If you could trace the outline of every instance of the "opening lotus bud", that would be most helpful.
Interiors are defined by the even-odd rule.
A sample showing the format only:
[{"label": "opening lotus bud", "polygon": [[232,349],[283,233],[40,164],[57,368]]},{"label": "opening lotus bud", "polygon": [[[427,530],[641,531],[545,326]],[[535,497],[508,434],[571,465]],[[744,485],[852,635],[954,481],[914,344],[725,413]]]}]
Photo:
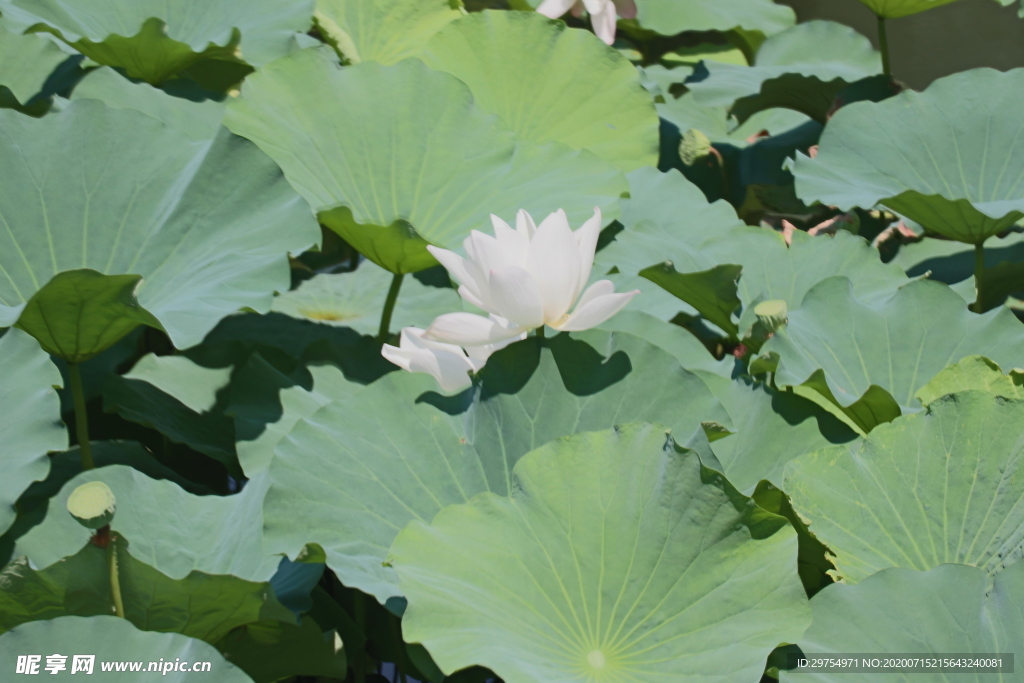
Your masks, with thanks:
[{"label": "opening lotus bud", "polygon": [[698,129],[689,129],[682,136],[679,148],[679,154],[682,161],[686,166],[692,166],[698,161],[712,153],[712,147],[710,139]]},{"label": "opening lotus bud", "polygon": [[755,305],[754,312],[762,326],[770,333],[774,333],[788,321],[788,309],[785,300],[768,300]]},{"label": "opening lotus bud", "polygon": [[99,529],[109,524],[113,518],[116,506],[116,500],[112,491],[105,483],[98,481],[86,483],[76,488],[69,497],[67,504],[68,511],[80,524],[90,529]]}]

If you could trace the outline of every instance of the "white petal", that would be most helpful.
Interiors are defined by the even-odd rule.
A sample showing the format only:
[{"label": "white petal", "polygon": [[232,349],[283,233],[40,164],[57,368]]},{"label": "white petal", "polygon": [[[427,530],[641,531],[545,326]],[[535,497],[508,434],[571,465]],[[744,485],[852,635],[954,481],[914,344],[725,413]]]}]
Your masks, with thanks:
[{"label": "white petal", "polygon": [[613,316],[624,308],[635,295],[639,293],[639,289],[632,292],[605,294],[591,298],[587,302],[576,309],[563,324],[556,328],[563,331],[583,331],[599,325]]},{"label": "white petal", "polygon": [[512,266],[524,266],[523,262],[517,259],[521,256],[493,236],[474,230],[473,229],[465,245],[472,262],[476,264],[482,273],[486,274],[495,269]]},{"label": "white petal", "polygon": [[496,311],[489,310],[489,304],[476,297],[476,295],[464,286],[461,286],[457,289],[459,294],[462,299],[471,305],[486,311],[493,314]]},{"label": "white petal", "polygon": [[536,11],[541,14],[550,18],[558,18],[564,15],[576,2],[576,0],[544,0]]},{"label": "white petal", "polygon": [[442,315],[435,319],[426,331],[425,336],[428,340],[458,345],[463,347],[478,346],[504,341],[522,334],[526,330],[518,326],[510,325],[505,321],[501,321],[465,312],[455,312]]},{"label": "white petal", "polygon": [[465,352],[469,355],[470,362],[475,372],[483,368],[486,362],[492,354],[510,345],[527,337],[527,333],[525,332],[516,337],[492,344],[472,347],[467,347]]},{"label": "white petal", "polygon": [[600,235],[602,219],[600,209],[595,207],[594,216],[587,220],[579,229],[574,232],[580,255],[581,270],[576,292],[577,296],[581,293],[590,277],[594,259],[597,241]]},{"label": "white petal", "polygon": [[490,302],[494,308],[493,312],[515,324],[530,329],[538,327],[544,323],[544,305],[539,288],[529,272],[519,267],[510,267],[495,270],[490,273]]},{"label": "white petal", "polygon": [[411,372],[426,373],[434,377],[443,391],[454,391],[463,389],[472,383],[467,373],[474,369],[474,365],[459,346],[429,341],[423,338],[424,330],[417,328],[404,328],[401,333],[400,348],[385,344],[382,349],[382,355],[391,362]]},{"label": "white petal", "polygon": [[494,228],[495,237],[501,249],[507,254],[506,258],[514,265],[525,266],[529,241],[528,237],[513,229],[506,223],[496,216],[492,215],[492,224]]},{"label": "white petal", "polygon": [[614,283],[609,280],[599,280],[586,289],[582,296],[577,303],[576,308],[577,311],[593,299],[610,294],[614,294]]},{"label": "white petal", "polygon": [[486,293],[487,281],[479,267],[452,251],[428,245],[427,248],[430,252],[448,272],[451,278],[461,285],[465,287],[478,299],[482,298]]},{"label": "white petal", "polygon": [[525,236],[528,240],[532,240],[537,230],[537,226],[532,217],[526,210],[521,209],[517,214],[516,231]]},{"label": "white petal", "polygon": [[382,356],[390,362],[399,367],[405,370],[409,370],[413,353],[413,351],[403,350],[399,348],[385,343],[382,348]]},{"label": "white petal", "polygon": [[595,34],[604,42],[609,45],[613,45],[616,29],[616,25],[617,19],[614,5],[609,1],[599,12],[591,12],[591,21]]},{"label": "white petal", "polygon": [[544,321],[551,323],[567,313],[576,298],[581,268],[579,250],[565,215],[561,210],[545,218],[538,228],[536,234],[530,244],[528,262],[528,270],[537,284],[544,303]]}]

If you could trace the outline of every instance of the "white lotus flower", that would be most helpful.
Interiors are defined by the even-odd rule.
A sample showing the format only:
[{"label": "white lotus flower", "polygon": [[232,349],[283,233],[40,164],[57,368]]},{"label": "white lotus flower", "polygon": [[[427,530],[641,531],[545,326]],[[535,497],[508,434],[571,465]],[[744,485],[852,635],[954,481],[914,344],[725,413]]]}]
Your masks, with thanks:
[{"label": "white lotus flower", "polygon": [[639,292],[615,293],[612,281],[600,280],[583,291],[591,273],[596,245],[601,227],[601,212],[596,208],[594,216],[574,233],[564,212],[560,210],[548,216],[538,227],[527,212],[519,211],[515,230],[493,215],[494,237],[474,230],[464,242],[468,260],[451,251],[431,246],[427,247],[460,286],[458,291],[464,300],[488,312],[489,317],[462,312],[440,315],[425,332],[425,339],[467,347],[498,343],[523,336],[527,331],[547,325],[559,331],[582,331],[600,324],[620,311]]},{"label": "white lotus flower", "polygon": [[490,355],[518,339],[513,337],[502,343],[473,347],[465,351],[457,345],[436,342],[424,338],[424,329],[408,327],[401,331],[399,348],[388,344],[383,345],[382,354],[388,361],[410,372],[427,373],[434,377],[442,390],[447,392],[459,391],[471,385],[471,380],[468,373],[478,371],[483,367]]},{"label": "white lotus flower", "polygon": [[613,44],[616,30],[616,15],[626,19],[632,19],[636,17],[637,11],[634,0],[544,0],[536,11],[550,18],[558,18],[570,11],[577,17],[581,16],[584,9],[589,13],[595,34],[608,45]]}]

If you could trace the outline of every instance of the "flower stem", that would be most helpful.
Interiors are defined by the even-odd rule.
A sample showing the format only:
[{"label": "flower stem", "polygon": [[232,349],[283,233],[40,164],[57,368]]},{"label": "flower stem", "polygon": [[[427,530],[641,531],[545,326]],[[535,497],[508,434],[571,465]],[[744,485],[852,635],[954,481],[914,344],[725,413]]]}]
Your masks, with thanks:
[{"label": "flower stem", "polygon": [[543,325],[539,327],[538,327],[535,332],[536,337],[539,338],[543,339],[545,336],[545,326]]},{"label": "flower stem", "polygon": [[116,549],[117,545],[115,538],[111,538],[108,548],[108,552],[110,572],[110,580],[111,590],[116,617],[125,618],[125,614],[119,580],[117,553]]},{"label": "flower stem", "polygon": [[[366,607],[364,595],[358,591],[353,591],[353,617],[360,632],[366,633],[367,628]],[[355,659],[353,667],[354,679],[355,683],[365,683],[366,679],[366,653],[365,649],[355,653]]]},{"label": "flower stem", "polygon": [[83,470],[93,469],[95,465],[92,456],[88,430],[88,422],[84,392],[79,364],[68,362],[71,390],[73,398],[76,430],[76,434],[79,444]]},{"label": "flower stem", "polygon": [[983,242],[975,244],[975,269],[974,274],[976,290],[976,300],[974,306],[974,311],[980,314],[984,312],[984,303],[983,288],[985,264]]},{"label": "flower stem", "polygon": [[882,60],[883,74],[890,76],[892,75],[888,40],[886,22],[885,18],[879,15],[877,24],[878,28],[878,39]]},{"label": "flower stem", "polygon": [[404,274],[399,273],[394,275],[385,303],[382,315],[378,337],[379,343],[383,344],[388,341],[390,334],[390,325],[394,309],[403,280]]}]

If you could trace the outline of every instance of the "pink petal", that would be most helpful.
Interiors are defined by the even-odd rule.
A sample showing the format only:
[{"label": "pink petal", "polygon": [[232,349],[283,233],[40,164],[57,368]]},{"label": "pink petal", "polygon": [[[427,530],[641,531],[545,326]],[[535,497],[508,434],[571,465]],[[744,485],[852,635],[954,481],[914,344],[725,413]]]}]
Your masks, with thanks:
[{"label": "pink petal", "polygon": [[553,19],[563,16],[578,0],[545,0],[537,8],[536,12]]}]

